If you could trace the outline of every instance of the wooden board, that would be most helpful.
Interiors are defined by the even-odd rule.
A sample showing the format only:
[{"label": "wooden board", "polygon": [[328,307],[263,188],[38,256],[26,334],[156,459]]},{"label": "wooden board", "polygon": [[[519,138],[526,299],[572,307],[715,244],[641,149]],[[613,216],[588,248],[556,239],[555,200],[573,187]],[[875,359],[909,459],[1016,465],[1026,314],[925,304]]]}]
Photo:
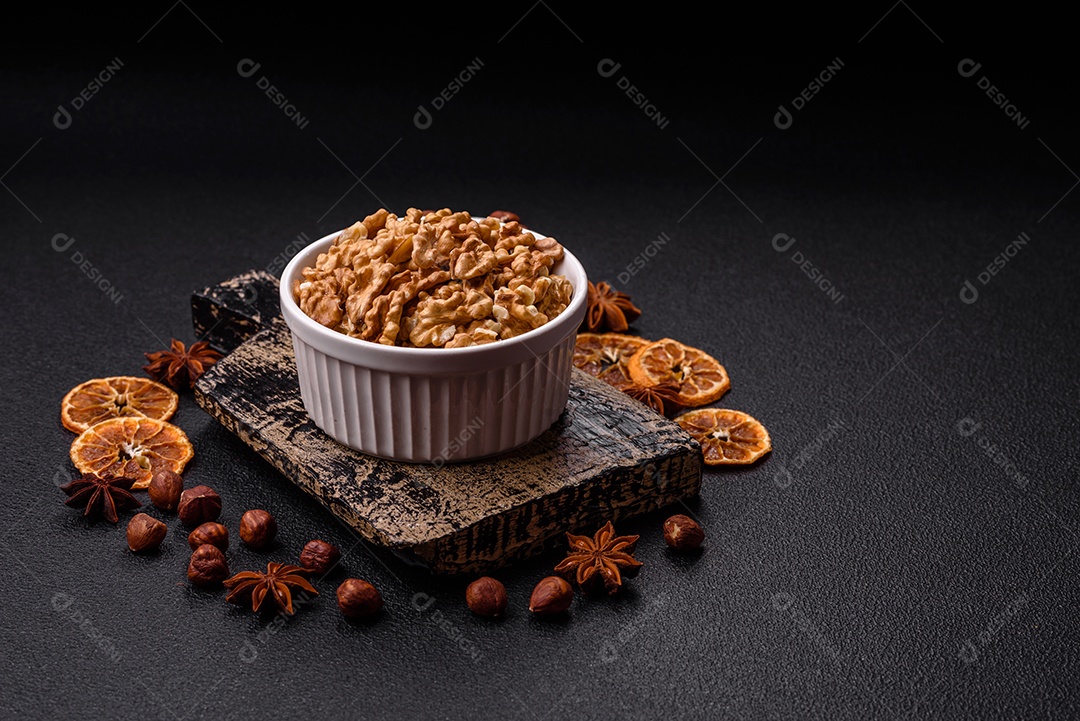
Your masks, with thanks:
[{"label": "wooden board", "polygon": [[277,281],[269,274],[253,272],[193,294],[194,326],[223,351],[238,345],[199,380],[194,391],[199,405],[362,536],[438,573],[487,572],[539,552],[547,541],[569,531],[592,532],[604,522],[647,512],[699,493],[702,476],[702,459],[699,445],[678,426],[602,382],[575,369],[567,409],[553,427],[530,444],[493,459],[441,466],[406,464],[371,457],[338,444],[314,425],[302,407],[290,335],[276,310],[266,307],[267,298],[277,299]]}]

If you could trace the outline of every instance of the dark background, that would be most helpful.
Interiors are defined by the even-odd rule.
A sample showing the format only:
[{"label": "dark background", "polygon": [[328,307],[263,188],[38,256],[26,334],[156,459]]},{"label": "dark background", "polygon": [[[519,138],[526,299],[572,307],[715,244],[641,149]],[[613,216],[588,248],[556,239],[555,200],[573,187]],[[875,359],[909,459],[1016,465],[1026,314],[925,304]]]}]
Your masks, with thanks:
[{"label": "dark background", "polygon": [[[1071,20],[1033,5],[995,15],[977,5],[948,13],[912,4],[785,10],[602,7],[587,15],[558,3],[507,5],[495,11],[305,7],[302,11],[165,2],[132,10],[22,11],[5,26],[0,206],[5,253],[0,548],[2,717],[198,719],[224,717],[473,718],[887,718],[1076,716],[1077,708],[1077,342],[1077,114]],[[74,477],[58,406],[67,389],[92,377],[141,373],[143,353],[191,336],[190,292],[251,268],[281,269],[281,255],[384,206],[517,211],[530,226],[561,239],[595,278],[613,280],[663,232],[669,239],[638,273],[618,283],[645,312],[634,329],[647,338],[672,336],[720,357],[734,383],[723,403],[759,417],[773,434],[774,452],[752,468],[707,472],[701,497],[688,507],[707,529],[707,551],[695,560],[670,555],[659,536],[666,511],[620,524],[619,532],[641,534],[642,573],[619,600],[577,600],[568,621],[540,623],[525,610],[530,589],[560,558],[556,551],[503,572],[512,608],[497,624],[472,617],[463,602],[466,579],[436,579],[366,545],[202,412],[187,394],[175,419],[197,448],[185,479],[219,489],[230,529],[251,506],[272,510],[283,531],[269,555],[232,546],[234,571],[294,557],[308,538],[323,537],[348,552],[340,570],[318,584],[323,595],[286,623],[261,620],[187,584],[185,535],[174,517],[162,552],[150,558],[129,554],[121,525],[84,522],[55,486]],[[333,589],[347,575],[369,579],[383,591],[387,611],[375,625],[349,625],[334,608]],[[781,131],[772,118],[838,56],[845,66]],[[52,117],[116,57],[124,67],[60,130]],[[475,57],[484,66],[421,131],[412,120]],[[975,84],[985,74],[1031,121],[1019,129]],[[670,122],[661,130],[615,84],[626,75]],[[309,122],[300,130],[255,85],[265,75]],[[977,276],[1023,232],[1031,239],[985,285]],[[797,251],[843,295],[834,302],[791,259]],[[76,250],[116,289],[111,299],[70,258]],[[965,57],[983,63],[971,79],[956,72]],[[596,72],[605,57],[622,64],[613,78]],[[247,57],[262,65],[249,79],[235,69]],[[965,280],[980,291],[974,304],[960,301]],[[50,243],[59,232],[76,240],[64,253]],[[781,253],[772,242],[782,232],[797,242]]]}]

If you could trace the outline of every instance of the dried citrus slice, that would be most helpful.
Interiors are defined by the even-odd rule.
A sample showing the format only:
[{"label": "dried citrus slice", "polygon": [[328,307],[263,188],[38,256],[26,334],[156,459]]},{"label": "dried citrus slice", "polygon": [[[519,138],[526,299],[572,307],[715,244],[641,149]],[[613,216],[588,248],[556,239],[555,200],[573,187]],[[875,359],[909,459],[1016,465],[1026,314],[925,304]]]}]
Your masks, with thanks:
[{"label": "dried citrus slice", "polygon": [[662,339],[646,346],[632,356],[627,364],[631,380],[642,386],[652,386],[674,381],[679,387],[678,402],[685,407],[700,406],[715,401],[730,389],[730,381],[725,369],[716,359],[701,351],[670,339]]},{"label": "dried citrus slice", "polygon": [[146,378],[126,376],[92,379],[79,385],[66,394],[62,401],[61,418],[64,427],[76,433],[81,433],[97,423],[116,417],[147,417],[159,420],[168,420],[177,409],[178,395],[168,387]]},{"label": "dried citrus slice", "polygon": [[161,470],[169,470],[179,473],[194,454],[193,447],[186,435],[180,428],[164,421],[148,418],[125,417],[109,419],[90,427],[76,438],[71,447],[70,457],[77,469],[84,474],[106,474],[136,479],[133,489],[147,488],[153,474]]},{"label": "dried citrus slice", "polygon": [[573,365],[581,370],[602,380],[620,390],[624,390],[632,385],[627,366],[630,357],[650,343],[645,339],[620,333],[579,333],[576,338],[575,348],[573,356]]},{"label": "dried citrus slice", "polygon": [[734,410],[708,408],[689,411],[673,419],[702,445],[705,464],[710,465],[749,465],[771,450],[771,440],[768,432],[762,424],[748,414]]}]

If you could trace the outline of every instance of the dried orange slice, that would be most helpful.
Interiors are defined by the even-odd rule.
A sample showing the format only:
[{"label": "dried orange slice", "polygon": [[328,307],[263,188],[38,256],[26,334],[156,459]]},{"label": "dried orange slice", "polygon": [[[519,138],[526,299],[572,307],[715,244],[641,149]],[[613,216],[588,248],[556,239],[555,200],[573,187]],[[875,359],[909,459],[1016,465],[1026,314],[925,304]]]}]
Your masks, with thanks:
[{"label": "dried orange slice", "polygon": [[572,360],[574,366],[606,382],[619,390],[624,390],[632,385],[627,365],[630,357],[650,343],[645,339],[620,333],[578,333]]},{"label": "dried orange slice", "polygon": [[705,463],[709,465],[749,465],[771,450],[771,440],[768,432],[762,424],[748,414],[734,410],[708,408],[689,411],[673,419],[701,444]]},{"label": "dried orange slice", "polygon": [[64,427],[76,433],[81,433],[101,421],[119,417],[145,417],[161,420],[168,420],[178,407],[178,395],[168,387],[146,378],[126,376],[92,379],[79,385],[66,394],[62,401],[61,418]]},{"label": "dried orange slice", "polygon": [[125,417],[109,419],[90,427],[76,438],[70,449],[71,460],[78,470],[85,474],[109,475],[135,478],[134,489],[148,488],[153,474],[161,470],[171,470],[179,474],[194,454],[193,447],[186,435],[180,428],[164,421],[150,418]]},{"label": "dried orange slice", "polygon": [[674,381],[679,387],[678,402],[685,407],[701,406],[715,401],[730,389],[730,381],[726,370],[716,359],[697,349],[682,344],[672,339],[663,339],[647,345],[630,358],[628,365],[631,380],[642,386],[652,386]]}]

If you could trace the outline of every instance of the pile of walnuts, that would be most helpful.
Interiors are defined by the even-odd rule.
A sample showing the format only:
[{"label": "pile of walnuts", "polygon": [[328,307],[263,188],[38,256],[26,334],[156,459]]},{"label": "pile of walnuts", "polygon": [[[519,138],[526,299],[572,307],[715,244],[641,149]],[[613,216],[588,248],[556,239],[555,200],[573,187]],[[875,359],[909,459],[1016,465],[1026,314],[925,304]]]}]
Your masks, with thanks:
[{"label": "pile of walnuts", "polygon": [[563,257],[563,247],[553,238],[537,238],[514,220],[504,224],[492,217],[478,219],[447,209],[427,213],[411,207],[403,218],[382,209],[341,232],[326,253],[320,254],[314,266],[302,270],[303,279],[294,281],[292,292],[302,311],[322,325],[352,337],[388,345],[415,347],[465,347],[511,338],[541,326],[565,311],[573,290],[567,278],[549,273],[553,265]]}]

